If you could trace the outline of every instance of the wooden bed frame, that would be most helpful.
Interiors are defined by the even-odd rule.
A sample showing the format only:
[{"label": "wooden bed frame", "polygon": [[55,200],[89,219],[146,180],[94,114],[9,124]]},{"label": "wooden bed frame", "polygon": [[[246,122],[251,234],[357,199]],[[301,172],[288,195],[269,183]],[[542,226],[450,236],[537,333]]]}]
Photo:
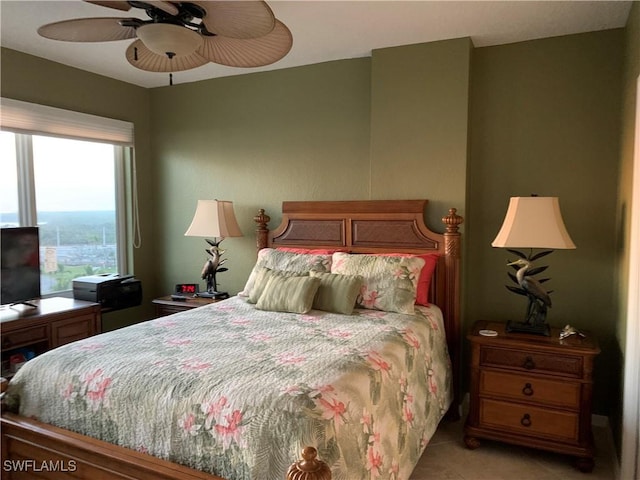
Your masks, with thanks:
[{"label": "wooden bed frame", "polygon": [[[255,218],[258,249],[266,247],[339,248],[354,253],[371,253],[392,252],[416,254],[432,252],[441,254],[430,291],[430,300],[443,310],[448,346],[453,368],[454,400],[448,414],[450,419],[459,419],[460,393],[459,379],[461,335],[460,322],[460,259],[461,241],[458,229],[463,220],[452,208],[443,220],[447,230],[442,234],[429,230],[424,223],[424,211],[428,200],[403,200],[393,201],[284,202],[281,225],[271,232],[267,226],[270,219],[262,209]],[[52,478],[51,474],[41,467],[57,468],[55,479],[84,479],[88,480],[117,479],[161,480],[170,479],[225,480],[220,477],[194,470],[132,450],[114,445],[11,413],[2,413],[1,423],[3,478],[12,479]],[[20,472],[16,469],[31,465],[31,471]],[[34,466],[42,472],[34,475]]]}]

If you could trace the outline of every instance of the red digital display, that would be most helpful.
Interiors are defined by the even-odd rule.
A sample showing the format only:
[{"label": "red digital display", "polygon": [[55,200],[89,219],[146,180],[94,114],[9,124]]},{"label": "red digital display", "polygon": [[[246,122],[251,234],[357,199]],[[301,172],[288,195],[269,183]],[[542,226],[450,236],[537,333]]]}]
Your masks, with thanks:
[{"label": "red digital display", "polygon": [[197,284],[177,284],[176,287],[176,293],[183,294],[193,294],[198,293],[199,289]]}]

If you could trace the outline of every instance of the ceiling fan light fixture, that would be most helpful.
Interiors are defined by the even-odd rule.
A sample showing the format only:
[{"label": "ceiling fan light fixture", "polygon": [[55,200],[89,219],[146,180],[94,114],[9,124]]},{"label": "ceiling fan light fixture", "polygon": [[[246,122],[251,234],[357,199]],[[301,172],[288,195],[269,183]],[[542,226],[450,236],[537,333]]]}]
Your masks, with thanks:
[{"label": "ceiling fan light fixture", "polygon": [[174,56],[184,56],[192,54],[201,46],[203,41],[201,35],[195,31],[185,27],[177,25],[164,23],[152,23],[137,28],[136,32],[138,37],[145,45],[150,50],[159,55],[164,55],[170,58]]}]

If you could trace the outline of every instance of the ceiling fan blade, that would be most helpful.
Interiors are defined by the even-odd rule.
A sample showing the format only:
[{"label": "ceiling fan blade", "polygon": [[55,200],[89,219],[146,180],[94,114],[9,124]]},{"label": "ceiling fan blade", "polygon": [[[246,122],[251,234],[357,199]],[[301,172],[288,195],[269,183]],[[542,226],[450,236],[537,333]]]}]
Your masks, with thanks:
[{"label": "ceiling fan blade", "polygon": [[170,59],[165,55],[158,55],[147,48],[141,40],[136,40],[126,49],[126,57],[131,65],[142,70],[153,72],[165,72],[167,73],[187,70],[199,67],[210,61],[200,55],[196,52],[188,55],[176,56]]},{"label": "ceiling fan blade", "polygon": [[127,11],[131,9],[131,7],[127,1],[125,0],[99,1],[101,0],[83,0],[88,3],[106,7],[115,9],[123,11]]},{"label": "ceiling fan blade", "polygon": [[212,33],[231,38],[244,39],[261,37],[272,31],[275,26],[275,17],[269,6],[263,1],[257,0],[235,1],[200,1],[191,2],[203,8],[206,13],[202,21],[206,28]]},{"label": "ceiling fan blade", "polygon": [[119,22],[126,19],[119,17],[113,17],[111,18],[88,18],[74,19],[52,23],[41,26],[38,30],[38,34],[46,38],[57,40],[75,42],[95,42],[112,41],[128,39],[136,37],[136,31],[134,27],[128,27],[122,26]]},{"label": "ceiling fan blade", "polygon": [[212,62],[233,67],[257,67],[272,64],[284,57],[290,51],[293,42],[291,32],[282,22],[276,20],[275,28],[268,34],[259,38],[245,39],[228,38],[221,36],[203,36],[204,44],[196,51],[205,58]]},{"label": "ceiling fan blade", "polygon": [[178,15],[179,9],[172,3],[167,1],[153,0],[147,0],[143,3],[146,3],[167,13],[171,15]]}]

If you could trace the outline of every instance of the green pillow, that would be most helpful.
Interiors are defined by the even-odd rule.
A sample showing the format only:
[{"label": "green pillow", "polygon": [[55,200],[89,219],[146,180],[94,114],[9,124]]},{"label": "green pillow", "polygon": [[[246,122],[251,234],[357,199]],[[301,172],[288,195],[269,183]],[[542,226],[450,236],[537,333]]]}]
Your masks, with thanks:
[{"label": "green pillow", "polygon": [[264,267],[260,267],[256,270],[255,277],[255,281],[249,295],[248,302],[255,304],[259,299],[270,278],[275,275],[286,276],[307,276],[307,273],[297,273],[293,272],[276,270]]},{"label": "green pillow", "polygon": [[261,295],[256,304],[256,308],[262,310],[298,313],[306,313],[311,310],[314,298],[321,283],[319,278],[307,276],[286,276],[273,274],[269,279]]},{"label": "green pillow", "polygon": [[310,276],[319,278],[321,283],[313,303],[313,308],[325,311],[350,315],[353,311],[357,297],[365,279],[359,275],[346,275],[317,272],[311,271]]}]

